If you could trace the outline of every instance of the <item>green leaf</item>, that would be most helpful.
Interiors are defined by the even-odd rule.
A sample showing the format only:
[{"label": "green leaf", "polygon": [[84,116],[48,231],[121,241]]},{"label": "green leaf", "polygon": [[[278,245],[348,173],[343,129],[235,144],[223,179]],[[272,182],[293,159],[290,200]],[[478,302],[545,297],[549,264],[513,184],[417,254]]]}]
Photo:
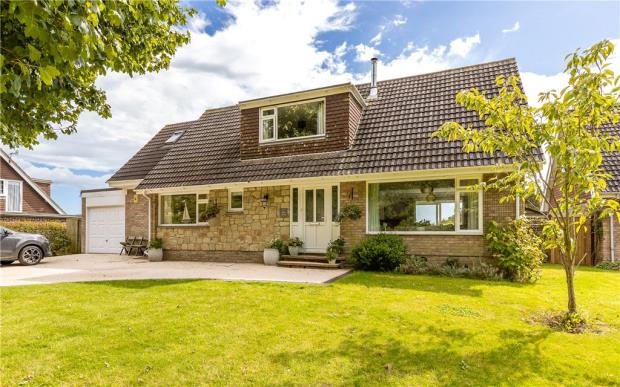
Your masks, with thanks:
[{"label": "green leaf", "polygon": [[41,58],[41,52],[36,48],[30,44],[28,44],[28,50],[29,54],[28,55],[31,60],[36,62],[37,61]]},{"label": "green leaf", "polygon": [[39,72],[41,79],[46,85],[51,86],[52,82],[53,79],[59,75],[60,75],[60,73],[56,67],[49,65],[39,69]]}]

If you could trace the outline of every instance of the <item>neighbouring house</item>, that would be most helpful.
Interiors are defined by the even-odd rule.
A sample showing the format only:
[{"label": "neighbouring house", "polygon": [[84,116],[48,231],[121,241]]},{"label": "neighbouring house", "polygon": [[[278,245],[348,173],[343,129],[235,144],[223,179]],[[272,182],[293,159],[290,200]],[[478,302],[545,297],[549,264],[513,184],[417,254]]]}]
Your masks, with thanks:
[{"label": "neighbouring house", "polygon": [[48,218],[62,218],[65,214],[62,208],[51,199],[52,181],[33,178],[28,175],[4,150],[0,149],[0,218],[4,219],[27,218],[47,219]]},{"label": "neighbouring house", "polygon": [[[614,262],[620,260],[620,225],[616,216],[610,216],[603,218],[590,219],[588,229],[580,232],[577,237],[576,246],[578,256],[585,256],[583,264],[592,265],[606,261]],[[620,152],[603,152],[602,169],[611,176],[607,181],[607,187],[603,194],[603,197],[620,200]],[[555,167],[554,161],[551,160],[549,169],[548,184],[550,188],[547,195],[551,195],[551,201],[561,193],[560,189],[556,184],[553,174]],[[620,135],[620,123],[615,124],[606,124],[599,128],[602,132],[613,135]],[[552,251],[550,255],[552,263],[560,263],[559,253]],[[544,212],[548,211],[549,206],[545,205]]]},{"label": "neighbouring house", "polygon": [[[368,234],[389,233],[401,235],[412,252],[438,261],[450,256],[467,258],[487,256],[484,232],[489,221],[513,219],[519,214],[518,202],[499,203],[500,193],[471,189],[472,185],[512,169],[511,161],[501,154],[464,153],[461,144],[431,138],[431,134],[445,121],[454,120],[473,127],[483,127],[484,123],[474,111],[466,111],[455,103],[456,92],[475,87],[490,95],[497,94],[496,76],[519,75],[514,58],[467,67],[376,82],[376,60],[373,60],[372,83],[355,85],[349,83],[244,101],[232,106],[206,110],[197,120],[165,126],[108,180],[110,190],[83,193],[84,233],[83,250],[93,252],[119,252],[119,242],[129,235],[163,239],[164,258],[168,260],[194,260],[260,262],[265,245],[274,237],[286,239],[296,236],[304,240],[304,252],[323,253],[331,240],[341,236],[346,242],[346,253]],[[363,215],[358,219],[338,221],[337,215],[344,206],[357,206]],[[105,229],[113,230],[114,239],[103,242]]]}]

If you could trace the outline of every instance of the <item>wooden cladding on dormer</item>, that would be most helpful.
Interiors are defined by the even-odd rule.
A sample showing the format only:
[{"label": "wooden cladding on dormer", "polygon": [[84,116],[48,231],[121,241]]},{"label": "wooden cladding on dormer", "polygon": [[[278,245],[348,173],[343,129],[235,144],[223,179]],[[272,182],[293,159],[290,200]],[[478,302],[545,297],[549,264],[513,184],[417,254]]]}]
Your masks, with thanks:
[{"label": "wooden cladding on dormer", "polygon": [[240,134],[240,159],[250,159],[285,156],[291,156],[302,154],[326,152],[344,150],[348,149],[353,142],[362,113],[362,107],[350,92],[324,96],[325,105],[324,134],[320,136],[294,138],[267,142],[260,142],[260,113],[261,107],[246,108],[241,110]]}]

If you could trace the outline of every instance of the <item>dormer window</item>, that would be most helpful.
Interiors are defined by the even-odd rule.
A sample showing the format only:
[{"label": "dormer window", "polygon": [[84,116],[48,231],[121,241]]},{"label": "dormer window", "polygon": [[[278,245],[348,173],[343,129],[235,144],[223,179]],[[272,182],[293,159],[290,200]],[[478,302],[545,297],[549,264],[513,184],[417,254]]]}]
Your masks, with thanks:
[{"label": "dormer window", "polygon": [[174,132],[165,142],[166,145],[168,145],[176,143],[181,137],[184,133],[184,131],[176,131],[178,132]]},{"label": "dormer window", "polygon": [[323,136],[325,132],[325,108],[324,110],[325,103],[324,99],[292,103],[275,106],[265,107],[260,109],[260,142],[266,142]]}]

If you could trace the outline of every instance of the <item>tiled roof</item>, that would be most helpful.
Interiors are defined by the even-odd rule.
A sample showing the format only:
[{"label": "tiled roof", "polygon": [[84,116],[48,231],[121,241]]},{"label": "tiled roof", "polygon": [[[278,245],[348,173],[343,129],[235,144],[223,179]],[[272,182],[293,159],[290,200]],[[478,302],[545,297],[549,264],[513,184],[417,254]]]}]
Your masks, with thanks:
[{"label": "tiled roof", "polygon": [[[606,192],[615,193],[620,193],[620,152],[603,152],[603,159],[602,168],[612,177],[607,182],[607,187]],[[620,135],[620,123],[614,124],[606,124],[601,127],[601,131],[613,135]]]},{"label": "tiled roof", "polygon": [[[378,82],[379,98],[369,101],[363,113],[354,142],[349,149],[335,152],[250,160],[240,160],[240,111],[238,106],[207,110],[198,120],[182,124],[187,133],[169,150],[160,149],[167,136],[176,129],[167,126],[109,180],[143,179],[140,189],[298,178],[302,177],[344,175],[368,173],[482,166],[511,162],[501,154],[464,153],[461,143],[432,139],[431,134],[445,122],[451,120],[476,128],[484,127],[476,113],[457,106],[454,99],[457,92],[474,87],[493,97],[498,92],[495,82],[497,76],[519,75],[515,59],[505,60],[433,73]],[[356,86],[363,97],[369,93],[369,83]]]}]

